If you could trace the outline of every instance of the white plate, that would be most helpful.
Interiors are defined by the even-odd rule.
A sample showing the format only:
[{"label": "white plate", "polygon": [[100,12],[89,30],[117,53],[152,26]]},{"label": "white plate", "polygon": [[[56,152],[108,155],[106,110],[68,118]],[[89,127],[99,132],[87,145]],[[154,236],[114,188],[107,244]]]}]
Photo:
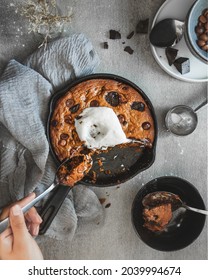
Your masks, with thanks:
[{"label": "white plate", "polygon": [[[173,47],[178,49],[178,57],[186,57],[190,59],[190,72],[183,75],[176,69],[174,65],[169,66],[165,52],[164,48],[153,47],[155,46],[151,45],[151,49],[154,57],[163,70],[167,72],[170,75],[177,79],[189,82],[208,82],[208,66],[192,55],[186,44],[184,36],[178,44]],[[157,13],[153,21],[152,27],[158,22],[166,18],[172,18],[184,21],[189,10],[189,9],[196,0],[166,0],[160,8]]]}]

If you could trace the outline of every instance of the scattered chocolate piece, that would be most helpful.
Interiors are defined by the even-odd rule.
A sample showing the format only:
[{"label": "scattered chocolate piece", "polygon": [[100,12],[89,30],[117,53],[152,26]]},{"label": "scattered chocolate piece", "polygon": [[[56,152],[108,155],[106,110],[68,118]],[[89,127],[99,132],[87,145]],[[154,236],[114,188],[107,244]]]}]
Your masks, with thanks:
[{"label": "scattered chocolate piece", "polygon": [[149,23],[149,19],[148,18],[144,20],[139,20],[139,21],[136,27],[136,33],[147,34],[148,32]]},{"label": "scattered chocolate piece", "polygon": [[111,205],[111,203],[109,203],[105,205],[105,208],[109,208]]},{"label": "scattered chocolate piece", "polygon": [[134,50],[129,46],[128,46],[124,48],[124,51],[130,53],[128,54],[133,54]]},{"label": "scattered chocolate piece", "polygon": [[122,44],[125,44],[125,42],[122,42]]},{"label": "scattered chocolate piece", "polygon": [[105,97],[106,101],[112,106],[115,107],[119,105],[120,97],[119,99],[119,94],[116,92],[108,92],[108,93]]},{"label": "scattered chocolate piece", "polygon": [[75,113],[79,110],[80,106],[80,104],[77,104],[68,109],[71,111],[71,113]]},{"label": "scattered chocolate piece", "polygon": [[110,33],[110,39],[121,39],[121,35],[120,32],[119,32],[115,30],[111,30],[109,31]]},{"label": "scattered chocolate piece", "polygon": [[145,110],[145,104],[141,102],[133,102],[131,105],[131,109],[134,110],[136,110],[142,112]]},{"label": "scattered chocolate piece", "polygon": [[104,49],[108,49],[109,45],[108,47],[108,42],[104,42],[103,45]]},{"label": "scattered chocolate piece", "polygon": [[170,47],[167,47],[165,51],[167,59],[168,59],[168,62],[170,66],[173,64],[177,56],[178,52],[178,50]]},{"label": "scattered chocolate piece", "polygon": [[134,31],[132,31],[127,37],[127,39],[131,39],[133,37],[134,33]]},{"label": "scattered chocolate piece", "polygon": [[100,203],[103,204],[104,204],[104,203],[106,200],[106,198],[99,198]]},{"label": "scattered chocolate piece", "polygon": [[175,59],[174,65],[176,68],[182,75],[187,73],[190,72],[190,62],[189,58],[182,57],[178,58],[176,61]]}]

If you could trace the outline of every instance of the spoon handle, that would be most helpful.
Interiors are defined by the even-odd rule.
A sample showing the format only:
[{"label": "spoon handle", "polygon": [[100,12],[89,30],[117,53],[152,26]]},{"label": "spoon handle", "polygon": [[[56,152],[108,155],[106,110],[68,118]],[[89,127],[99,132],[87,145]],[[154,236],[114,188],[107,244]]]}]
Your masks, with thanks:
[{"label": "spoon handle", "polygon": [[[57,185],[53,183],[50,187],[45,190],[45,191],[35,198],[30,202],[23,207],[22,208],[22,212],[25,213],[31,208],[38,202],[42,199],[57,186]],[[0,222],[0,234],[10,225],[9,218],[6,218]]]},{"label": "spoon handle", "polygon": [[185,205],[184,206],[185,208],[191,211],[192,211],[203,214],[204,215],[208,215],[208,211],[206,210],[199,209]]},{"label": "spoon handle", "polygon": [[208,100],[207,99],[198,106],[194,109],[195,114],[200,108],[201,108],[206,105],[207,105]]}]

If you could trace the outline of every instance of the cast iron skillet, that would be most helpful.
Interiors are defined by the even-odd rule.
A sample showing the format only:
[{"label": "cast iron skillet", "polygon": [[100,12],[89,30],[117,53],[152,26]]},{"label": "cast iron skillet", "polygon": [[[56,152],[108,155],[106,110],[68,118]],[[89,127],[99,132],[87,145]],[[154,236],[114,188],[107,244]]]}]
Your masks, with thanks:
[{"label": "cast iron skillet", "polygon": [[[57,165],[57,166],[61,163],[54,152],[51,142],[50,135],[50,123],[53,111],[58,100],[61,97],[65,94],[73,87],[82,82],[93,79],[109,79],[124,83],[125,84],[130,86],[136,90],[141,94],[148,106],[153,117],[155,130],[155,138],[151,149],[148,148],[138,151],[138,147],[127,147],[122,149],[117,146],[113,148],[107,153],[106,152],[93,156],[93,166],[89,173],[86,175],[80,183],[93,186],[102,187],[117,185],[130,179],[139,173],[148,168],[152,165],[155,159],[157,135],[157,122],[153,106],[146,94],[136,85],[130,81],[122,77],[111,74],[92,74],[78,79],[72,82],[54,95],[50,101],[49,114],[47,125],[47,135],[50,147],[50,151]],[[40,230],[40,234],[44,234],[48,228],[63,202],[70,189],[65,186],[60,185],[53,193],[47,204],[45,206],[41,214],[43,221]],[[102,159],[102,166],[100,166],[100,159]],[[96,179],[94,175],[96,172]]]}]

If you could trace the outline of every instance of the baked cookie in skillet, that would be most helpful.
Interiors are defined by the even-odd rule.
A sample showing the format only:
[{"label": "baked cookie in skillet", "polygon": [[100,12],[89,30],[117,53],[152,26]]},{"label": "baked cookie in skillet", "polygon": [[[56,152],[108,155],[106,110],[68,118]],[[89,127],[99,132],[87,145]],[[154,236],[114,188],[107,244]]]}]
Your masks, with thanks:
[{"label": "baked cookie in skillet", "polygon": [[[96,107],[107,107],[112,109],[116,115],[126,136],[127,139],[141,140],[149,148],[151,148],[155,135],[154,121],[147,104],[141,94],[134,88],[124,83],[109,79],[91,79],[80,83],[73,87],[65,94],[59,98],[55,105],[54,110],[51,116],[50,125],[50,137],[53,150],[60,161],[64,160],[71,157],[76,154],[80,154],[85,148],[84,142],[80,140],[75,127],[75,121],[83,111],[85,108]],[[134,145],[141,145],[141,143],[131,143]],[[128,143],[123,145],[132,145]],[[98,149],[95,153],[99,153]]]}]

